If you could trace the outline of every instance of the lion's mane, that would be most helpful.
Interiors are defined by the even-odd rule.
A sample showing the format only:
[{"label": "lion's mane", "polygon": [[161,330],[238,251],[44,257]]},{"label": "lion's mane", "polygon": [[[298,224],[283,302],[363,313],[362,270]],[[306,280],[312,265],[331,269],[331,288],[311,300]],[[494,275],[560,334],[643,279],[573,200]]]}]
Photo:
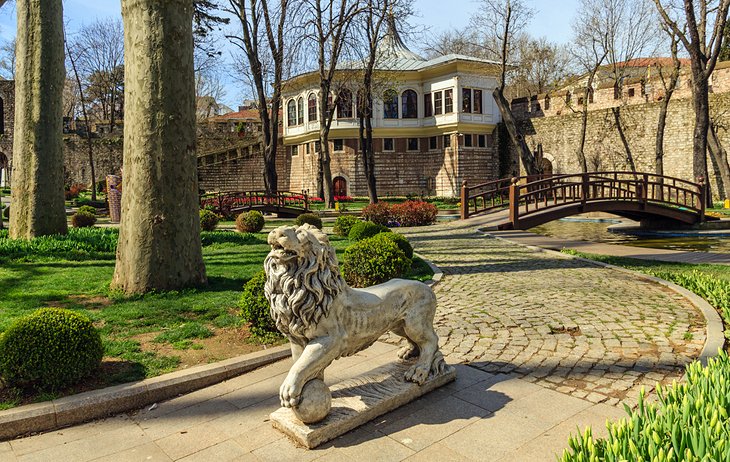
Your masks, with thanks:
[{"label": "lion's mane", "polygon": [[306,225],[296,229],[298,252],[304,251],[304,255],[287,261],[277,257],[273,250],[267,257],[264,263],[267,279],[264,292],[270,304],[271,314],[279,330],[284,334],[303,343],[308,343],[307,330],[312,326],[316,326],[322,317],[327,317],[332,303],[346,285],[339,271],[336,254],[330,245],[327,236],[318,229]]}]

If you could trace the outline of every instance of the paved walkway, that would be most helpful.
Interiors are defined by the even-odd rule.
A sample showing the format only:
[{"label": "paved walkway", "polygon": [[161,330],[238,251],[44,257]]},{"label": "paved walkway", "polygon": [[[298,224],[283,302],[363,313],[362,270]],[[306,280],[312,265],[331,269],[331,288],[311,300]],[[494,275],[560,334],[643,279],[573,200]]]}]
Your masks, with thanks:
[{"label": "paved walkway", "polygon": [[[436,290],[440,302],[436,322],[448,361],[459,364],[457,381],[315,450],[298,449],[271,426],[267,415],[278,407],[277,390],[290,364],[286,360],[228,381],[134,413],[32,437],[0,443],[0,461],[107,461],[342,460],[420,460],[553,461],[555,453],[566,447],[568,435],[578,427],[593,426],[595,433],[602,434],[605,420],[624,416],[618,401],[631,403],[641,385],[680,377],[682,365],[699,354],[705,337],[702,317],[687,301],[657,284],[640,281],[630,275],[557,256],[540,253],[475,233],[472,222],[406,230],[418,251],[441,267],[446,275]],[[395,345],[379,342],[364,353],[335,362],[328,376],[329,383],[356,375],[395,358]]]}]

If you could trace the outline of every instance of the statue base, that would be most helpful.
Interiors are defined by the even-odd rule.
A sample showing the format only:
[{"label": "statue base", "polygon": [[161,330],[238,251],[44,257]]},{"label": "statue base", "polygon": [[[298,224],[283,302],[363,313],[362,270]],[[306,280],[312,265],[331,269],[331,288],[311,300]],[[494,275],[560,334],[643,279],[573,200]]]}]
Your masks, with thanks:
[{"label": "statue base", "polygon": [[405,380],[404,375],[413,362],[398,362],[379,367],[360,376],[337,383],[331,388],[332,396],[331,409],[326,419],[314,424],[304,424],[296,417],[291,409],[282,407],[270,415],[273,426],[284,433],[300,445],[310,449],[314,448],[364,424],[377,417],[404,405],[431,391],[455,380],[456,376],[455,368],[449,367],[448,371],[437,376],[430,376],[422,386]]}]

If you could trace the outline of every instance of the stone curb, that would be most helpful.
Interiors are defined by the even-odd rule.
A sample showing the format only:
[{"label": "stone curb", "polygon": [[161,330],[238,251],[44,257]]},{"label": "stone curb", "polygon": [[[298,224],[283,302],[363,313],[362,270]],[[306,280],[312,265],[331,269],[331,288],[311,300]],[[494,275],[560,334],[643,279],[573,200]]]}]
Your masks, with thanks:
[{"label": "stone curb", "polygon": [[137,409],[218,383],[285,358],[291,355],[289,344],[280,346],[207,365],[197,366],[137,382],[128,383],[69,396],[46,402],[22,406],[0,412],[0,441],[28,434],[47,431]]},{"label": "stone curb", "polygon": [[440,282],[443,277],[443,272],[435,264],[428,260],[418,253],[414,252],[414,256],[417,256],[423,260],[430,268],[434,274],[431,280],[426,282],[426,284],[433,288],[433,287]]},{"label": "stone curb", "polygon": [[674,283],[652,276],[625,268],[572,255],[557,251],[536,246],[522,244],[500,236],[496,236],[480,229],[477,231],[492,238],[493,238],[529,249],[569,259],[579,260],[596,266],[608,268],[643,279],[657,283],[672,290],[685,298],[701,312],[706,321],[706,341],[698,360],[705,366],[708,359],[717,355],[719,350],[724,347],[725,341],[723,323],[716,309],[700,296]]}]

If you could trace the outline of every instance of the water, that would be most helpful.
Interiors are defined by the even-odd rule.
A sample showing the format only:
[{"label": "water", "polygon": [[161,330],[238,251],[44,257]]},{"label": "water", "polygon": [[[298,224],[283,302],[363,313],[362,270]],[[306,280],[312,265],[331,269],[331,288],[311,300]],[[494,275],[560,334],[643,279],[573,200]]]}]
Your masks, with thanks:
[{"label": "water", "polygon": [[619,222],[619,220],[589,220],[563,219],[533,228],[528,231],[543,235],[570,240],[582,240],[602,243],[628,245],[637,247],[654,248],[687,251],[696,251],[730,253],[730,230],[727,234],[695,236],[652,235],[640,236],[608,231],[608,227]]}]

